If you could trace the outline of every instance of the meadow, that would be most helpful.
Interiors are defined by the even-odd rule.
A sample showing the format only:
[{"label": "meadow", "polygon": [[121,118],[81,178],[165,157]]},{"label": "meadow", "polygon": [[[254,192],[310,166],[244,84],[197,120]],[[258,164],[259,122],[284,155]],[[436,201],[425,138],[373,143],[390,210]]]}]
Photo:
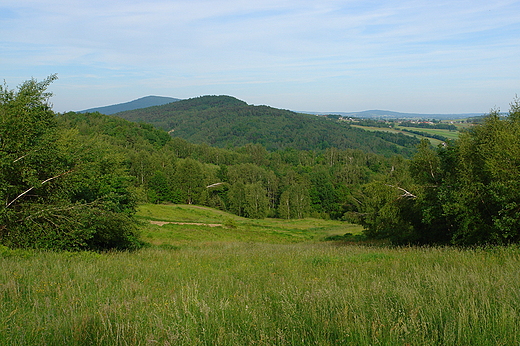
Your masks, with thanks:
[{"label": "meadow", "polygon": [[[139,215],[142,220],[143,236],[153,245],[135,252],[79,253],[14,250],[0,247],[0,345],[520,345],[520,250],[519,246],[462,249],[445,247],[391,247],[382,245],[325,240],[331,235],[360,232],[357,228],[334,221],[318,220],[247,220],[209,209],[189,206],[141,206]],[[178,222],[160,226],[149,221]]]},{"label": "meadow", "polygon": [[419,139],[428,139],[434,147],[442,143],[442,141],[438,139],[423,136],[404,131],[401,131],[406,129],[410,130],[417,131],[433,135],[439,135],[447,138],[453,140],[458,139],[459,135],[459,131],[463,129],[468,127],[468,125],[462,124],[457,124],[458,131],[451,131],[443,129],[414,128],[397,126],[392,128],[388,127],[373,127],[357,125],[352,125],[350,126],[361,128],[368,131],[379,131],[393,133],[400,133],[409,136],[415,137]]}]

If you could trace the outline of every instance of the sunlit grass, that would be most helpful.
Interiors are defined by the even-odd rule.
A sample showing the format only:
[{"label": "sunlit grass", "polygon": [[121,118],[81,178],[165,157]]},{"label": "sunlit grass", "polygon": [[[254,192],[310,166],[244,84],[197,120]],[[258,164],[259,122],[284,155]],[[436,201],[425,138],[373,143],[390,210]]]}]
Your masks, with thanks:
[{"label": "sunlit grass", "polygon": [[[231,241],[248,242],[285,243],[292,243],[306,241],[320,241],[327,237],[335,235],[342,235],[346,233],[359,234],[363,231],[361,226],[334,220],[312,219],[287,220],[277,219],[266,219],[256,220],[248,219],[210,208],[190,205],[162,205],[146,204],[139,207],[138,216],[143,222],[142,229],[143,240],[157,245],[161,244],[180,245],[197,242]],[[175,222],[170,224],[158,225],[151,224],[150,221],[156,221]]]},{"label": "sunlit grass", "polygon": [[516,247],[463,250],[452,248],[397,248],[369,247],[329,243],[271,244],[227,242],[201,244],[173,250],[150,248],[133,253],[45,253],[1,250],[0,262],[0,345],[372,345],[518,345],[520,341],[520,249]]},{"label": "sunlit grass", "polygon": [[406,127],[397,127],[393,128],[385,127],[375,127],[356,125],[352,125],[350,126],[361,128],[368,131],[379,131],[393,133],[398,133],[413,137],[420,139],[428,139],[434,147],[442,143],[442,141],[437,139],[424,136],[404,131],[401,129],[407,129],[415,131],[422,132],[434,135],[440,135],[445,137],[449,139],[457,139],[459,135],[459,131],[452,131],[441,129],[414,128]]}]

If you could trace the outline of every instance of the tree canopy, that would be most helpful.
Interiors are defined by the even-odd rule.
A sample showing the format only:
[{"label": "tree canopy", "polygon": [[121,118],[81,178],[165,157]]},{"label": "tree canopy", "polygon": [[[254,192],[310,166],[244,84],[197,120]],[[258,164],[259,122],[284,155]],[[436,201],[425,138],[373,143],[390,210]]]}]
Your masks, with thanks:
[{"label": "tree canopy", "polygon": [[0,243],[13,247],[61,249],[88,249],[131,248],[139,245],[135,224],[133,217],[135,202],[127,189],[129,180],[122,165],[122,159],[104,150],[100,142],[78,142],[74,131],[59,128],[56,116],[49,103],[50,93],[45,90],[57,77],[53,75],[43,81],[29,80],[20,85],[17,90],[11,90],[6,86],[0,87],[0,196],[2,202],[0,206]]},{"label": "tree canopy", "polygon": [[340,149],[359,149],[388,156],[398,154],[409,156],[413,153],[418,142],[416,138],[402,134],[366,131],[349,125],[336,119],[292,112],[267,106],[254,106],[229,96],[205,96],[192,99],[183,100],[165,105],[122,112],[114,114],[130,121],[150,123],[156,127],[170,132],[172,136],[182,138],[194,143],[204,143],[217,147],[241,147],[252,143],[261,145],[270,151],[291,148],[299,150],[322,150],[333,147]]},{"label": "tree canopy", "polygon": [[407,181],[393,182],[383,180],[366,188],[360,208],[362,214],[361,221],[372,236],[389,238],[398,243],[416,243],[429,244],[433,243],[471,245],[476,244],[506,244],[520,241],[520,133],[520,106],[517,98],[512,104],[508,115],[504,117],[497,111],[493,111],[484,118],[483,122],[462,133],[458,140],[448,142],[434,149],[423,141],[418,152],[411,161],[409,171],[410,177]]}]

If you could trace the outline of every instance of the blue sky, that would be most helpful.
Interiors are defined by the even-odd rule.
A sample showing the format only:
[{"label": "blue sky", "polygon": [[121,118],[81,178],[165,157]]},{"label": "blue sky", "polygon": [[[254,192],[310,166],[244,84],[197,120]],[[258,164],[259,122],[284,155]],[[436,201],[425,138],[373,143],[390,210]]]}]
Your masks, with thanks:
[{"label": "blue sky", "polygon": [[359,111],[373,109],[423,113],[456,113],[487,112],[494,107],[506,111],[516,94],[520,94],[520,1],[492,0],[436,0],[353,1],[315,0],[211,0],[145,0],[0,0],[0,75],[11,89],[31,77],[40,80],[56,72],[60,78],[49,87],[54,94],[52,102],[56,111],[78,110],[128,101],[144,96],[153,95],[187,98],[203,95],[232,95],[251,104],[266,104],[274,107],[302,111]]}]

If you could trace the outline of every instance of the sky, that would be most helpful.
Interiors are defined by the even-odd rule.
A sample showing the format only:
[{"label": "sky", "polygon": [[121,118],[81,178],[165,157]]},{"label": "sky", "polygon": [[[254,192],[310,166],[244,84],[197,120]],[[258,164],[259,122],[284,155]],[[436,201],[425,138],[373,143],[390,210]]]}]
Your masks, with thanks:
[{"label": "sky", "polygon": [[298,111],[345,112],[377,109],[416,113],[486,113],[493,109],[507,111],[516,94],[520,94],[520,1],[496,0],[342,0],[145,0],[0,0],[0,76],[11,90],[31,77],[41,81],[55,72],[59,79],[48,88],[54,94],[51,101],[56,112],[73,111],[125,102],[149,95],[166,96],[184,99],[204,95],[231,95],[248,103]]}]

